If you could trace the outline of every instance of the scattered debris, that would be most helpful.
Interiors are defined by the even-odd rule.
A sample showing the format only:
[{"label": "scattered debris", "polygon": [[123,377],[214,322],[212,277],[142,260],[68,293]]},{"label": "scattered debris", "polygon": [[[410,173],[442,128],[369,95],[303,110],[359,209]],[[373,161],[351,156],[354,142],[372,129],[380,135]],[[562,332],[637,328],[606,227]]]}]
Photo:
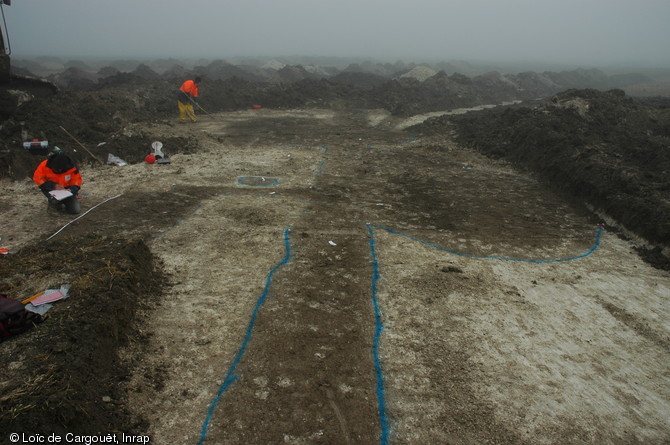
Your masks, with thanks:
[{"label": "scattered debris", "polygon": [[111,154],[108,154],[107,164],[110,165],[124,166],[128,165],[127,162],[122,159],[121,158],[110,153]]}]

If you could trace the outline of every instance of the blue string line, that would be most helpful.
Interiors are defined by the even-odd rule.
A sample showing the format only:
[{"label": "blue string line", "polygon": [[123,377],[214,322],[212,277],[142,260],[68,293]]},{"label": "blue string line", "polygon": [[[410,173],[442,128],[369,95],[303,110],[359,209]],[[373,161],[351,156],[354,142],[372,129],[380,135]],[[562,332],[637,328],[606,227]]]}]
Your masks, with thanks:
[{"label": "blue string line", "polygon": [[247,328],[244,340],[219,389],[216,396],[210,405],[202,430],[198,445],[204,444],[213,413],[222,396],[226,390],[239,376],[234,375],[236,367],[243,355],[250,339],[258,311],[268,295],[274,273],[282,266],[286,264],[290,261],[291,253],[291,249],[289,237],[290,227],[284,231],[285,255],[284,259],[273,267],[268,274],[263,292],[258,300],[252,313],[250,321]]},{"label": "blue string line", "polygon": [[424,241],[403,233],[378,225],[370,224],[370,226],[384,230],[392,234],[399,235],[435,249],[455,255],[475,259],[492,259],[505,261],[534,263],[538,264],[545,263],[557,263],[571,261],[591,255],[599,246],[602,232],[605,229],[599,225],[596,231],[594,245],[586,252],[582,254],[567,258],[548,260],[523,259],[495,256],[480,256],[468,254],[444,248],[428,242]]},{"label": "blue string line", "polygon": [[389,429],[385,405],[383,376],[379,354],[379,342],[383,329],[381,314],[377,300],[377,284],[379,277],[379,267],[376,255],[374,233],[370,225],[366,225],[369,235],[369,242],[373,267],[373,274],[371,286],[371,293],[375,316],[375,330],[373,344],[373,353],[376,377],[377,377],[377,387],[378,409],[381,428],[380,439],[380,444],[385,445],[388,443]]},{"label": "blue string line", "polygon": [[[323,149],[323,158],[320,163],[314,178],[315,181],[323,174],[324,167],[328,160],[326,156],[329,150],[328,146],[322,145],[319,147]],[[302,210],[299,217],[303,217],[305,213],[309,210],[311,203],[311,197],[308,197],[307,200],[308,202]],[[314,184],[311,185],[314,187]]]},{"label": "blue string line", "polygon": [[323,172],[325,164],[327,163],[327,159],[326,155],[328,154],[329,148],[329,147],[325,145],[322,145],[319,147],[323,149],[323,158],[317,170],[317,172],[315,176],[315,180],[319,178]]},{"label": "blue string line", "polygon": [[467,254],[443,248],[434,244],[423,241],[416,238],[385,227],[373,224],[367,224],[367,228],[369,236],[369,242],[373,268],[373,273],[371,287],[371,293],[375,316],[375,330],[373,344],[373,353],[376,377],[377,377],[377,387],[378,409],[381,427],[380,440],[380,444],[387,445],[390,433],[386,411],[386,406],[384,394],[384,384],[380,358],[379,357],[379,345],[380,339],[383,329],[380,310],[377,298],[377,283],[379,279],[379,265],[376,254],[375,245],[375,240],[373,227],[384,230],[392,234],[402,236],[430,247],[452,254],[469,258],[478,259],[492,259],[510,261],[536,263],[554,263],[570,261],[590,255],[599,247],[601,236],[604,229],[601,225],[597,227],[594,245],[585,253],[569,258],[550,260],[517,259],[513,258],[492,256],[479,256]]},{"label": "blue string line", "polygon": [[279,184],[280,180],[276,178],[265,178],[273,180],[266,183],[262,183],[254,184],[246,182],[244,181],[255,179],[262,179],[265,177],[253,176],[249,176],[245,177],[240,177],[237,179],[237,183],[242,185],[251,186],[262,187],[273,186]]}]

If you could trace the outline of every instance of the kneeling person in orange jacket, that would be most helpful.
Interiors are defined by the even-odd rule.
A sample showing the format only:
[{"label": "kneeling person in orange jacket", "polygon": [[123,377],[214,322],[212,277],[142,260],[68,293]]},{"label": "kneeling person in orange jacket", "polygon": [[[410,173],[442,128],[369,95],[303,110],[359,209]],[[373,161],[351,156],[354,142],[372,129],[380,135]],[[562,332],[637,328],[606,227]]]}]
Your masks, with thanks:
[{"label": "kneeling person in orange jacket", "polygon": [[[65,207],[65,211],[72,214],[77,214],[81,211],[77,195],[82,184],[82,177],[77,167],[68,155],[61,153],[55,153],[50,155],[46,160],[41,162],[35,171],[33,177],[34,181],[49,200],[49,204],[59,208],[62,203]],[[73,195],[59,201],[49,193],[54,190],[69,190]]]}]

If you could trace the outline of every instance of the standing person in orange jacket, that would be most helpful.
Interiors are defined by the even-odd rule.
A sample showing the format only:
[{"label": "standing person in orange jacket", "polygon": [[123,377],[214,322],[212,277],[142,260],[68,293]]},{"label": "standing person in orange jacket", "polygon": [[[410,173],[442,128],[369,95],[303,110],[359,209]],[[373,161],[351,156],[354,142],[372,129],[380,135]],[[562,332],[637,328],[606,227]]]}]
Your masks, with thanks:
[{"label": "standing person in orange jacket", "polygon": [[195,79],[185,81],[181,86],[177,95],[180,118],[181,123],[186,121],[186,116],[188,116],[193,123],[197,120],[194,112],[193,105],[197,105],[198,96],[199,96],[198,86],[201,81],[201,77],[195,77]]},{"label": "standing person in orange jacket", "polygon": [[[56,152],[49,155],[47,159],[41,162],[35,171],[33,176],[33,180],[48,199],[49,205],[59,209],[64,205],[66,213],[77,214],[80,212],[80,204],[77,196],[83,181],[80,173],[77,167],[70,157],[60,152]],[[73,195],[61,200],[56,199],[50,192],[56,190],[67,190]]]}]

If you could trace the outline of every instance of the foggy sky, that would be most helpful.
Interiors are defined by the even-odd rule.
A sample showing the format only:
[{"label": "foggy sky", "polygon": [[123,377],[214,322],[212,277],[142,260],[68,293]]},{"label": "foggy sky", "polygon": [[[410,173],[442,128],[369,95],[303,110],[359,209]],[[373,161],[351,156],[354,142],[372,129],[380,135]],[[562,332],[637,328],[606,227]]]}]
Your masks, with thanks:
[{"label": "foggy sky", "polygon": [[181,0],[12,0],[12,6],[3,6],[13,58],[46,55],[71,57],[136,58],[193,57],[216,58],[237,57],[322,56],[359,57],[420,62],[427,59],[452,60],[532,61],[593,66],[642,64],[648,66],[670,66],[670,0]]}]

